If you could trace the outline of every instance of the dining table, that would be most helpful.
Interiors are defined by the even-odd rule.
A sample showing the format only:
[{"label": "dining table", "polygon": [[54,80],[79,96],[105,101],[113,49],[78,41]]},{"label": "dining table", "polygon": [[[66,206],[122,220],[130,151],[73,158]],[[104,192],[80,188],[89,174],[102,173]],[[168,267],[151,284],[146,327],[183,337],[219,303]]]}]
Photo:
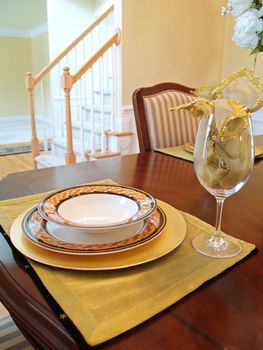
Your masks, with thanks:
[{"label": "dining table", "polygon": [[[204,350],[258,350],[263,349],[263,160],[259,158],[254,161],[253,172],[244,187],[225,201],[222,222],[222,231],[254,246],[246,256],[220,271],[216,269],[217,258],[208,258],[216,272],[204,281],[201,277],[199,285],[192,287],[177,300],[172,301],[149,317],[108,339],[97,344],[89,344],[75,325],[70,324],[70,320],[63,322],[63,317],[58,317],[56,311],[60,306],[40,281],[34,269],[29,274],[30,264],[25,256],[14,247],[3,227],[0,237],[0,298],[21,331],[36,349],[71,349],[144,350],[166,349],[189,350],[193,349]],[[202,187],[195,174],[193,162],[155,151],[114,157],[11,174],[0,181],[0,205],[18,199],[23,203],[23,198],[30,196],[88,183],[109,180],[117,184],[142,190],[186,215],[214,227],[216,214],[216,199]],[[144,268],[156,267],[167,259],[165,255],[152,262],[146,262],[139,266],[120,269],[123,278],[134,271],[142,273]],[[173,271],[169,271],[169,265],[165,264],[167,273],[176,276],[176,267],[171,265]],[[184,270],[188,260],[181,256],[181,266],[177,267]],[[126,309],[122,304],[123,314],[118,323],[125,322]],[[181,255],[180,246],[167,255]],[[97,278],[100,271],[88,271],[92,278]],[[263,136],[256,136],[256,143],[263,145]],[[105,309],[103,318],[111,320]],[[132,295],[127,294],[125,299],[127,304]],[[149,308],[154,309],[156,305],[153,301]],[[187,279],[190,285],[194,275]],[[132,280],[129,288],[133,291]],[[99,276],[103,280],[105,272]],[[158,278],[155,286],[158,291]],[[193,248],[189,245],[188,253]],[[169,284],[164,289],[169,290]],[[165,293],[159,299],[165,298]]]}]

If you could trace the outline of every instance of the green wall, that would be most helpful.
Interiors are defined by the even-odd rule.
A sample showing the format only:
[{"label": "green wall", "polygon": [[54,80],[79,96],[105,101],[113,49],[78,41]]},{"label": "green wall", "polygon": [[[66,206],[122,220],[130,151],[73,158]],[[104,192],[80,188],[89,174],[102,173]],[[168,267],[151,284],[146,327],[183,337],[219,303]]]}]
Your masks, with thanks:
[{"label": "green wall", "polygon": [[25,86],[25,76],[27,72],[32,70],[32,61],[31,38],[0,37],[0,110],[0,116],[20,115],[24,115],[28,113],[28,108],[26,91]]},{"label": "green wall", "polygon": [[11,116],[26,115],[29,113],[28,100],[25,84],[25,77],[27,72],[31,72],[34,76],[38,73],[49,63],[48,48],[48,34],[47,32],[31,38],[0,37],[0,112],[0,116]]}]

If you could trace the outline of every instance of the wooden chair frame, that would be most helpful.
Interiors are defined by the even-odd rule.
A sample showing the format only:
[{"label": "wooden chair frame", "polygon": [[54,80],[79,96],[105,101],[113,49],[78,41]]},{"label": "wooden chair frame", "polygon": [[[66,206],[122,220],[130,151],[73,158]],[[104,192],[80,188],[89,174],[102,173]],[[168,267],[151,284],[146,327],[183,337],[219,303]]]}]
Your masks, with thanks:
[{"label": "wooden chair frame", "polygon": [[145,97],[160,93],[169,90],[175,90],[184,92],[190,94],[194,89],[177,83],[169,82],[165,82],[152,86],[139,88],[135,90],[132,96],[132,99],[134,110],[136,125],[140,150],[141,152],[152,151],[150,140],[149,132],[147,122],[146,111],[144,101]]},{"label": "wooden chair frame", "polygon": [[1,282],[0,289],[1,301],[8,310],[15,323],[21,332],[32,345],[38,350],[59,350],[64,349],[71,350],[88,349],[87,345],[78,334],[73,337],[72,333],[66,328],[58,318],[50,305],[54,301],[50,294],[45,289],[45,298],[42,293],[46,287],[41,286],[41,293],[38,287],[28,272],[29,266],[23,255],[16,250],[12,245],[9,238],[4,239],[3,230],[0,225],[0,254],[1,258],[0,265],[0,272]]}]

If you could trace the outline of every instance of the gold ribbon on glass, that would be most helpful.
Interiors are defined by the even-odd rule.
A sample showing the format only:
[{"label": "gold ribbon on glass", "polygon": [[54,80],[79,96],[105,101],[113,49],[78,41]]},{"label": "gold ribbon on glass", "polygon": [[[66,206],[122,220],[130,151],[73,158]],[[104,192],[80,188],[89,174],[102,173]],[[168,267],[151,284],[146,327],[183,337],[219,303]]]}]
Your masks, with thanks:
[{"label": "gold ribbon on glass", "polygon": [[[233,166],[238,150],[237,142],[239,138],[244,136],[244,132],[248,126],[248,119],[253,111],[254,112],[263,106],[263,85],[258,78],[253,75],[253,72],[246,68],[236,72],[226,79],[222,81],[219,85],[213,88],[210,86],[204,86],[192,92],[198,97],[192,102],[173,107],[169,110],[186,110],[194,117],[208,117],[213,113],[215,117],[209,132],[209,143],[207,161],[207,169],[211,187],[224,179],[225,175],[229,173],[230,169],[230,162],[233,170]],[[238,172],[238,168],[234,170]]]},{"label": "gold ribbon on glass", "polygon": [[231,99],[236,101],[242,105],[247,107],[249,112],[255,112],[263,106],[263,85],[259,78],[255,77],[252,71],[244,67],[242,70],[235,72],[230,76],[223,80],[219,85],[214,87],[208,86],[203,86],[192,91],[193,94],[199,97],[205,98],[209,100],[224,99]]}]

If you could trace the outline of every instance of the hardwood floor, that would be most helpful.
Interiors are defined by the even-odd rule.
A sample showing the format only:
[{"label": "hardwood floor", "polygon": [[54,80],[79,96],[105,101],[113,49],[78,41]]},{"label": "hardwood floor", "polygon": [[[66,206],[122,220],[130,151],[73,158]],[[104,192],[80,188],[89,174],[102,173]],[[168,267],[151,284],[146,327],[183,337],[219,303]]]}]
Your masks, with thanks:
[{"label": "hardwood floor", "polygon": [[0,156],[0,177],[3,177],[11,173],[19,172],[23,171],[32,170],[34,169],[34,164],[31,153],[21,153],[19,154],[10,155],[4,156]]}]

